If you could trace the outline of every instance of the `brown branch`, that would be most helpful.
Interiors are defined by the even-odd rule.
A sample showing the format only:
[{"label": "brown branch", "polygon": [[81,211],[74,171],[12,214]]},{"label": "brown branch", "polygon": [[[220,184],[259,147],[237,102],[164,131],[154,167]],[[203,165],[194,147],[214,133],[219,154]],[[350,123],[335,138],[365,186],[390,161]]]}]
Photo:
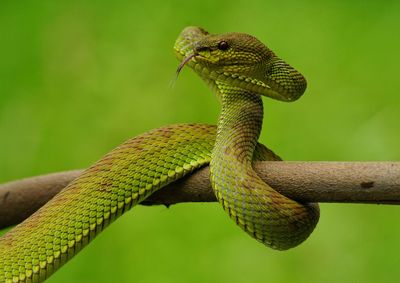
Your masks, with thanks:
[{"label": "brown branch", "polygon": [[[262,179],[284,195],[302,202],[334,202],[357,203],[400,204],[400,162],[257,162],[254,167]],[[81,173],[81,170],[74,170],[29,178],[0,185],[0,229],[20,222],[31,214],[44,204]],[[195,173],[176,182],[157,192],[147,199],[143,204],[150,205],[160,204],[169,205],[184,202],[209,202],[216,201],[210,185],[208,166]]]}]

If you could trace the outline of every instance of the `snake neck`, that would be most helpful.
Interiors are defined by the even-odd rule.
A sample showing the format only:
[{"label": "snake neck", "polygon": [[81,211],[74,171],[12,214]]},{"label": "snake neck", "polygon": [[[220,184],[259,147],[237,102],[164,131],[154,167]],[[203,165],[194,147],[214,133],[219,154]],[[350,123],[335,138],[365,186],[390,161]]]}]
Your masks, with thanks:
[{"label": "snake neck", "polygon": [[251,165],[255,148],[262,128],[263,112],[263,104],[260,96],[242,89],[229,86],[223,83],[216,82],[217,96],[219,96],[221,101],[222,107],[217,129],[216,141],[212,155],[212,160],[219,164],[223,164],[224,167],[233,165],[232,162],[246,166]]},{"label": "snake neck", "polygon": [[229,215],[243,230],[259,241],[275,249],[283,250],[296,246],[307,238],[314,228],[318,220],[319,212],[318,207],[313,205],[303,205],[291,200],[280,194],[262,180],[252,168],[253,155],[262,126],[263,112],[263,105],[260,95],[238,88],[215,82],[222,105],[222,112],[218,121],[216,140],[211,156],[210,169],[210,176],[213,189],[218,200]]}]

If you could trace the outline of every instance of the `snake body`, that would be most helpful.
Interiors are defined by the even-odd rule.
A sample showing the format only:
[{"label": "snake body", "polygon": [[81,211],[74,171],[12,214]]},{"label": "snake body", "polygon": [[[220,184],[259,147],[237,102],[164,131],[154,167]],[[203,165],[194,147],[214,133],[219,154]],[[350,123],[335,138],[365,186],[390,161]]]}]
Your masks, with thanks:
[{"label": "snake body", "polygon": [[179,70],[185,65],[190,66],[211,88],[218,96],[222,104],[222,112],[217,126],[200,124],[184,124],[168,126],[150,131],[127,141],[106,155],[93,165],[38,211],[22,223],[0,238],[0,282],[42,282],[86,245],[112,221],[136,204],[141,202],[155,191],[205,165],[210,164],[211,181],[216,195],[223,208],[240,227],[254,238],[270,247],[282,250],[296,246],[307,238],[314,228],[319,218],[319,207],[314,204],[300,204],[281,195],[262,181],[252,169],[252,161],[257,160],[279,160],[272,152],[257,142],[261,129],[263,114],[261,95],[287,101],[295,100],[304,92],[306,84],[303,76],[277,57],[262,43],[250,35],[235,33],[213,35],[196,26],[183,29],[175,44],[175,52],[182,63]]}]

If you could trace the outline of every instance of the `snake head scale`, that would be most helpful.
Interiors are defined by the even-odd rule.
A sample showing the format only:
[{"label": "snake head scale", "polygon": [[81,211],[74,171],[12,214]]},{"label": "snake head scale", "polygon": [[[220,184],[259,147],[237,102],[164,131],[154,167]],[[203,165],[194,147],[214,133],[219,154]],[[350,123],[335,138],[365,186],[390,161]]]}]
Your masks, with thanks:
[{"label": "snake head scale", "polygon": [[175,43],[174,49],[177,56],[181,63],[178,68],[177,73],[186,65],[195,70],[209,84],[216,81],[239,87],[243,89],[279,100],[288,102],[297,100],[304,92],[307,84],[305,78],[296,70],[274,54],[271,50],[255,37],[244,33],[210,34],[202,28],[196,27],[187,27],[181,33]]}]

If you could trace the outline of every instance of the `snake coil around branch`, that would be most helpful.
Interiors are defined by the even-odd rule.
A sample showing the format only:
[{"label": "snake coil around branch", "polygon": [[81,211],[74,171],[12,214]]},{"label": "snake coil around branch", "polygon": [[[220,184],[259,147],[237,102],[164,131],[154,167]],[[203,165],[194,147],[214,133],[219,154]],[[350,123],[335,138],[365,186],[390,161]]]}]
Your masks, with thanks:
[{"label": "snake coil around branch", "polygon": [[[400,204],[400,162],[269,162],[256,162],[254,166],[257,173],[264,181],[272,186],[284,195],[301,202],[358,203],[389,204]],[[83,170],[72,170],[27,178],[0,185],[0,229],[20,223],[46,203],[83,172]],[[158,191],[141,203],[147,205],[164,205],[168,206],[185,202],[215,202],[216,198],[212,190],[209,178],[209,168],[205,167],[167,186],[162,190]]]},{"label": "snake coil around branch", "polygon": [[222,109],[217,126],[202,124],[179,124],[158,128],[133,138],[120,145],[84,171],[42,207],[24,221],[0,238],[0,282],[42,282],[76,254],[112,222],[135,205],[147,200],[152,194],[197,170],[209,164],[209,174],[214,195],[228,215],[241,229],[260,242],[271,248],[283,250],[297,246],[310,236],[319,219],[319,209],[316,203],[298,201],[288,197],[276,190],[272,182],[266,181],[253,169],[254,162],[280,160],[278,156],[257,141],[262,127],[263,111],[261,95],[287,102],[297,100],[306,90],[306,80],[299,72],[285,62],[255,37],[244,33],[210,34],[199,27],[188,27],[182,31],[175,43],[174,50],[180,62],[177,73],[185,66],[189,66],[203,79],[220,100]]}]

